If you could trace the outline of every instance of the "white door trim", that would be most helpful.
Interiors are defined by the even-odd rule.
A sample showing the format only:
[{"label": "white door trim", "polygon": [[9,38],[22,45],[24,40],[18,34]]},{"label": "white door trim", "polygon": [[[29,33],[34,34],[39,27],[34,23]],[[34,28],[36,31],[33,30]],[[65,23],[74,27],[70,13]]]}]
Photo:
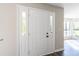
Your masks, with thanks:
[{"label": "white door trim", "polygon": [[17,37],[16,42],[17,40],[16,44],[17,42],[17,48],[16,46],[17,50],[17,54],[16,52],[17,56],[20,56],[19,48],[20,50],[19,43],[19,30],[18,32],[19,28],[18,16],[18,12],[19,14],[18,9],[19,5],[16,5],[16,29]]},{"label": "white door trim", "polygon": [[[20,39],[21,37],[19,36],[21,34],[19,33],[20,31],[19,31],[20,25],[19,25],[20,23],[19,23],[20,21],[19,20],[21,20],[19,19],[19,14],[21,13],[19,12],[19,8],[24,8],[24,9],[28,9],[28,7],[25,7],[20,5],[16,5],[16,10],[17,12],[16,13],[17,13],[17,17],[16,18],[17,18],[16,23],[18,24],[16,25],[16,30],[17,32],[16,33],[17,33],[17,47],[16,48],[17,48],[17,54],[19,56],[23,55],[20,53],[22,51],[20,47],[21,47],[21,42],[20,42]],[[28,23],[27,23],[27,33],[28,33]],[[28,14],[26,18],[27,18],[27,22],[28,22]],[[27,11],[26,11],[27,12]],[[28,35],[27,35],[28,36]],[[28,38],[28,37],[27,38]],[[28,40],[28,39],[27,39]],[[28,43],[27,44],[28,44]],[[25,51],[26,52],[26,51]],[[26,53],[25,53],[26,54]],[[27,56],[28,56],[28,55]]]}]

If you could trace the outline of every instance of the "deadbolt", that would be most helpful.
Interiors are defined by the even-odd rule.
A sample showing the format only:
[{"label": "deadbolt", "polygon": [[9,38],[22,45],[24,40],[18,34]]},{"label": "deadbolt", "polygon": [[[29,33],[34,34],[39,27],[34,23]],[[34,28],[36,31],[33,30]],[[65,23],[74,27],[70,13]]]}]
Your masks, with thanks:
[{"label": "deadbolt", "polygon": [[48,34],[47,32],[46,34]]},{"label": "deadbolt", "polygon": [[47,35],[46,37],[48,38],[50,36]]}]

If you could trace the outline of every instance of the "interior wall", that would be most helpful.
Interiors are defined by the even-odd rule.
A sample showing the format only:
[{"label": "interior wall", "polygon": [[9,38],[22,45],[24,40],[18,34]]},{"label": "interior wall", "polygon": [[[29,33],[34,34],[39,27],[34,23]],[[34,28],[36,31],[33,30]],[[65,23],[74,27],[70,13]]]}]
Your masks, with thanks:
[{"label": "interior wall", "polygon": [[2,3],[1,5],[0,3],[0,39],[4,39],[1,41],[0,42],[0,56],[15,56],[16,54],[16,8],[14,4],[6,4]]},{"label": "interior wall", "polygon": [[64,6],[64,18],[79,18],[79,3],[65,3]]},{"label": "interior wall", "polygon": [[64,49],[64,9],[60,7],[54,6],[47,4],[43,4],[37,3],[39,4],[35,3],[37,4],[33,3],[28,3],[24,4],[20,4],[28,7],[30,7],[39,8],[51,11],[55,12],[55,50],[60,50]]}]

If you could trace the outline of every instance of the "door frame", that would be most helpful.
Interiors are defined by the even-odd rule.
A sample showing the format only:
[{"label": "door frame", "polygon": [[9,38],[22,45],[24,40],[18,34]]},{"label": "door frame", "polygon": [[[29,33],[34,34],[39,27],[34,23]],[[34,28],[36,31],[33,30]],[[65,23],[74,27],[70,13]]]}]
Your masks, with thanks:
[{"label": "door frame", "polygon": [[[21,5],[16,5],[16,12],[17,10],[16,15],[16,27],[17,39],[16,38],[17,44],[17,48],[16,46],[17,50],[16,54],[17,56],[21,56],[20,53],[20,42],[19,37],[20,39],[19,34],[19,30],[18,32],[19,28],[19,19],[18,14],[19,16],[18,11],[18,7],[21,7],[28,8],[28,23],[29,21],[29,8],[35,8],[33,7],[29,7]],[[54,27],[53,31],[54,31],[53,33],[54,39],[53,38],[54,44],[53,42],[54,46],[53,44],[54,48],[54,51],[51,53],[54,53],[55,52],[55,11],[53,12],[54,11],[49,11],[52,12],[54,17],[53,16],[54,21],[53,19],[53,26],[54,24],[53,29]],[[29,33],[28,34],[28,42],[29,40]],[[40,10],[44,10],[46,9],[42,9]],[[41,8],[36,8],[39,9]],[[48,11],[47,9],[46,11]],[[29,32],[29,28],[28,31]],[[28,24],[28,26],[29,26],[29,25]],[[28,48],[29,50],[29,47]],[[29,52],[29,51],[28,50],[28,52]]]}]

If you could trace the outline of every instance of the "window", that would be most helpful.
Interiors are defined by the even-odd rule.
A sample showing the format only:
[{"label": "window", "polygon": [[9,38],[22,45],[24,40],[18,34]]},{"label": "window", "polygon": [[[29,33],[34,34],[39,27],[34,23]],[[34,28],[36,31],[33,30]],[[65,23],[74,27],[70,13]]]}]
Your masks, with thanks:
[{"label": "window", "polygon": [[50,26],[51,30],[50,28],[51,32],[53,32],[53,18],[52,17],[54,16],[50,16]]},{"label": "window", "polygon": [[79,36],[79,22],[73,22],[73,33],[75,36]]},{"label": "window", "polygon": [[79,19],[67,19],[69,18],[65,19],[64,26],[64,36],[68,38],[68,37],[73,38],[79,38]]},{"label": "window", "polygon": [[21,23],[21,32],[23,36],[25,34],[27,29],[26,28],[26,13],[24,12],[22,12],[22,16]]}]

